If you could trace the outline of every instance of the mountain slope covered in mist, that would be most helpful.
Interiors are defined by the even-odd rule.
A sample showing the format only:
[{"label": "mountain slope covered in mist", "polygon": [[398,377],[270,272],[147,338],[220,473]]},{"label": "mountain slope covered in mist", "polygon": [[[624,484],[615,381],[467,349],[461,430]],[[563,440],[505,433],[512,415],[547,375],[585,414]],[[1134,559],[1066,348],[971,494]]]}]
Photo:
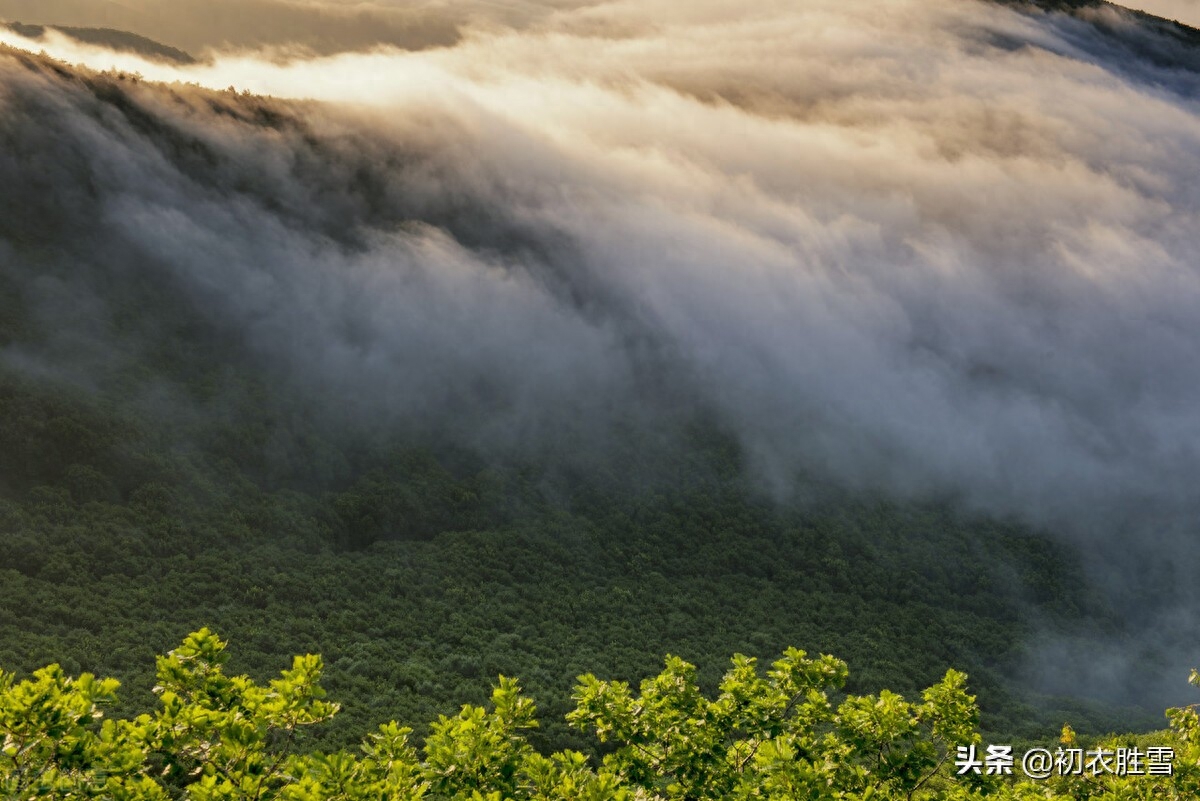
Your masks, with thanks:
[{"label": "mountain slope covered in mist", "polygon": [[41,41],[47,32],[61,34],[81,43],[106,48],[119,52],[129,52],[154,60],[160,60],[178,64],[190,64],[195,62],[194,58],[187,53],[136,34],[109,28],[87,28],[33,25],[11,22],[3,26],[23,37],[37,41]]},{"label": "mountain slope covered in mist", "polygon": [[254,670],[306,649],[330,658],[330,687],[349,703],[344,732],[373,716],[423,721],[481,695],[497,671],[519,675],[557,711],[576,671],[644,675],[667,650],[713,666],[735,649],[768,656],[791,644],[846,657],[861,689],[925,687],[951,666],[969,669],[990,730],[1035,736],[1069,716],[1086,728],[1151,727],[1195,660],[1196,468],[1200,461],[1196,241],[1200,152],[1195,51],[1180,31],[1102,6],[1063,13],[959,2],[897,3],[766,3],[756,16],[722,2],[665,16],[665,4],[565,6],[538,23],[478,29],[446,49],[274,60],[232,55],[189,66],[146,62],[103,74],[11,48],[0,53],[0,666],[30,668],[67,654],[70,667],[123,676],[144,690],[149,657],[203,624],[234,638]]}]

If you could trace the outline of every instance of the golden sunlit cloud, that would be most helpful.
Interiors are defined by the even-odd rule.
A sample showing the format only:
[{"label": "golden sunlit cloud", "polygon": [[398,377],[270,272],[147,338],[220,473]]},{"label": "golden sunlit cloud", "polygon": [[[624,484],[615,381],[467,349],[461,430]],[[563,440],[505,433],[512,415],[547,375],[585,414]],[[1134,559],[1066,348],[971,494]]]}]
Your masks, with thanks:
[{"label": "golden sunlit cloud", "polygon": [[[743,4],[716,0],[688,5],[661,1],[608,3],[550,13],[526,29],[478,25],[452,46],[414,52],[392,48],[317,57],[258,52],[218,53],[198,65],[171,65],[84,45],[52,32],[36,43],[7,31],[0,41],[92,67],[138,73],[148,81],[189,83],[357,109],[361,122],[389,137],[411,137],[408,117],[454,126],[477,170],[498,170],[539,194],[550,180],[573,202],[540,212],[590,252],[609,253],[605,277],[675,327],[669,338],[695,344],[705,371],[721,373],[728,344],[708,333],[743,327],[775,370],[773,382],[798,390],[815,371],[825,376],[820,396],[843,397],[868,376],[887,384],[892,416],[845,409],[859,426],[945,481],[980,464],[996,464],[988,497],[1043,494],[1043,477],[1020,477],[974,450],[928,452],[930,425],[970,428],[986,407],[1006,449],[1074,451],[1075,425],[1058,417],[1064,397],[1043,408],[1035,424],[1024,405],[1007,407],[954,390],[955,374],[885,370],[905,340],[924,341],[931,320],[959,314],[934,302],[930,290],[952,280],[954,293],[979,294],[1037,330],[1053,305],[1105,297],[1128,283],[1151,289],[1169,276],[1175,292],[1197,292],[1194,272],[1183,269],[1197,212],[1176,176],[1186,153],[1200,152],[1200,125],[1190,107],[1157,90],[1147,90],[1059,42],[1043,21],[996,6],[952,0],[765,2],[747,14]],[[749,439],[768,449],[776,425],[792,426],[796,395],[723,399],[730,409],[768,405],[740,418]],[[984,358],[1004,374],[1022,375],[1028,342],[1012,331],[1011,351],[970,335],[956,337],[943,366]],[[1080,317],[1095,342],[1117,335],[1109,319]],[[1032,305],[1012,305],[1008,293],[1028,285]],[[793,354],[793,341],[827,341],[808,355]],[[860,359],[844,359],[843,348],[861,348]],[[825,350],[839,352],[840,367],[826,362]],[[725,281],[741,282],[739,290],[717,291]],[[1056,382],[1042,376],[1032,383],[1046,390]],[[616,257],[629,246],[643,257]]]},{"label": "golden sunlit cloud", "polygon": [[[1184,70],[1135,71],[1114,60],[1098,25],[1132,25],[1112,14],[1090,21],[959,0],[763,2],[759,3],[650,1],[540,7],[512,25],[486,15],[461,20],[454,43],[415,51],[390,46],[330,55],[281,50],[214,52],[197,65],[173,65],[90,46],[51,31],[37,41],[0,31],[0,41],[74,63],[144,76],[132,95],[154,115],[175,119],[250,175],[264,169],[285,207],[309,191],[289,169],[307,143],[209,118],[200,100],[180,111],[147,83],[163,82],[271,96],[313,136],[352,141],[368,155],[359,167],[330,162],[334,185],[364,171],[379,183],[381,224],[370,223],[363,263],[331,270],[319,260],[281,258],[271,285],[322,286],[310,303],[362,290],[328,288],[333,276],[372,276],[372,306],[354,325],[378,328],[361,364],[331,346],[313,343],[307,366],[328,365],[330,385],[411,357],[388,333],[396,309],[412,308],[385,266],[396,261],[415,274],[441,263],[443,276],[476,273],[477,290],[501,292],[515,322],[523,319],[513,282],[525,281],[538,318],[589,353],[597,373],[582,377],[562,366],[563,385],[623,387],[633,373],[610,318],[634,319],[701,384],[692,391],[721,413],[769,475],[816,463],[846,481],[901,493],[954,490],[974,503],[1040,520],[1079,516],[1060,507],[1064,483],[1084,487],[1079,496],[1173,494],[1196,449],[1173,450],[1190,391],[1162,377],[1168,368],[1143,353],[1184,360],[1198,337],[1190,310],[1200,291],[1195,262],[1200,123],[1189,97],[1197,78]],[[132,189],[120,196],[121,219],[190,230],[196,250],[230,244],[190,216],[167,215]],[[248,241],[244,249],[320,254],[340,265],[346,258],[258,210],[279,242]],[[546,348],[540,333],[511,321],[503,338],[514,353]],[[241,274],[208,269],[238,309],[253,296]],[[389,206],[473,209],[444,213],[454,224]],[[580,318],[554,304],[595,294]],[[538,266],[497,253],[550,252]],[[291,316],[264,295],[254,314]],[[453,295],[431,277],[428,307]],[[394,164],[432,164],[416,179]],[[1146,336],[1165,340],[1156,348],[1129,349]],[[563,350],[547,361],[570,366],[579,361]],[[521,395],[519,378],[493,378]],[[1137,429],[1118,424],[1137,409]]]}]

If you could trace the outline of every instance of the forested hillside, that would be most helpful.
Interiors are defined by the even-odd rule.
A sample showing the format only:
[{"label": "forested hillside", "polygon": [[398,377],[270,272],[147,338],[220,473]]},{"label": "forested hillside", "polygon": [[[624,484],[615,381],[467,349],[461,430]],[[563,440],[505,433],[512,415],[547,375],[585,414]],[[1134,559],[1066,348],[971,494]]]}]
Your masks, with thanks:
[{"label": "forested hillside", "polygon": [[184,51],[159,43],[151,39],[124,31],[107,28],[89,28],[65,26],[49,26],[25,24],[18,22],[9,22],[4,27],[32,40],[43,40],[47,33],[65,36],[78,42],[110,49],[114,51],[138,54],[152,60],[164,61],[177,64],[190,64],[195,62],[194,58]]},{"label": "forested hillside", "polygon": [[496,674],[519,675],[547,710],[538,738],[556,746],[576,742],[561,723],[571,680],[588,670],[628,679],[647,672],[669,651],[716,671],[729,651],[768,656],[792,642],[843,655],[854,668],[852,688],[915,691],[955,664],[972,671],[987,730],[1030,736],[1044,734],[1068,715],[1083,731],[1162,724],[1151,713],[1092,709],[1034,696],[1002,678],[1022,668],[1022,645],[1038,619],[1063,627],[1112,624],[1067,550],[1017,527],[959,518],[944,510],[837,498],[803,510],[783,511],[739,482],[736,450],[700,437],[673,485],[637,491],[614,479],[610,488],[520,469],[496,470],[444,463],[427,451],[384,448],[360,455],[356,478],[342,462],[322,463],[330,446],[316,443],[300,465],[337,476],[327,487],[275,486],[237,466],[240,453],[270,422],[253,416],[194,433],[209,449],[180,445],[179,431],[134,420],[62,383],[35,383],[8,373],[0,395],[0,442],[6,465],[0,552],[2,592],[0,662],[9,670],[29,670],[49,661],[123,679],[131,706],[145,705],[155,653],[199,621],[239,639],[237,668],[261,676],[292,652],[321,652],[328,662],[327,685],[342,700],[345,712],[319,734],[341,745],[384,718],[419,723],[468,701],[481,702]]},{"label": "forested hillside", "polygon": [[428,54],[374,51],[335,58],[173,58],[102,73],[15,48],[0,49],[0,669],[19,677],[49,663],[122,681],[114,716],[150,709],[156,657],[204,626],[237,643],[229,670],[264,682],[294,653],[321,653],[338,716],[292,735],[303,748],[347,748],[388,719],[411,725],[419,748],[462,703],[485,704],[499,675],[516,676],[541,709],[532,747],[609,753],[567,717],[580,674],[632,682],[657,671],[667,653],[696,665],[698,687],[716,693],[730,653],[771,661],[792,646],[845,659],[849,694],[894,690],[914,700],[953,669],[968,672],[985,736],[1052,741],[1066,721],[1084,735],[1161,730],[1164,706],[1187,703],[1186,668],[1200,649],[1195,618],[1197,414],[1194,172],[1200,155],[1195,47],[1183,30],[1087,4],[1077,12],[931,1],[878,18],[871,4],[770,5],[744,24],[732,3],[688,12],[662,31],[624,5],[562,9],[527,27],[477,29]]}]

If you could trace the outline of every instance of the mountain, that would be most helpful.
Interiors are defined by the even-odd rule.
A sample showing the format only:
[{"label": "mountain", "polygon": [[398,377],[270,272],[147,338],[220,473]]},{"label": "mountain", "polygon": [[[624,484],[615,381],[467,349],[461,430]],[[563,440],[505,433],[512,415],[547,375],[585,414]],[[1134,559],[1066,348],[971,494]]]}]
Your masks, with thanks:
[{"label": "mountain", "polygon": [[[332,63],[250,64],[238,79],[276,81],[278,97],[132,79],[11,49],[0,51],[0,540],[0,666],[26,671],[51,661],[124,680],[130,707],[143,708],[155,655],[204,625],[237,642],[241,670],[261,677],[292,653],[323,652],[331,691],[347,710],[321,737],[338,746],[389,717],[415,724],[484,698],[496,674],[517,675],[542,703],[545,741],[587,748],[562,720],[573,678],[584,670],[627,680],[650,674],[668,651],[698,663],[709,687],[733,651],[771,658],[790,645],[847,659],[855,691],[915,691],[962,667],[996,736],[1047,738],[1068,718],[1080,731],[1154,729],[1194,658],[1196,465],[1194,272],[1195,32],[1092,2],[1009,9],[952,3],[882,19],[872,3],[837,10],[775,7],[748,21],[734,4],[682,10],[676,28],[641,18],[630,7],[563,9],[540,28],[503,27],[425,54],[370,53]],[[67,35],[184,64],[188,54],[116,30],[60,28]]]},{"label": "mountain", "polygon": [[19,20],[47,25],[125,30],[202,57],[207,50],[281,48],[324,54],[391,46],[414,50],[452,45],[460,38],[460,26],[467,20],[481,16],[501,20],[521,15],[527,4],[499,4],[473,1],[450,4],[313,2],[299,3],[282,0],[101,0],[0,0],[0,19]]},{"label": "mountain", "polygon": [[7,28],[24,37],[39,40],[49,31],[57,32],[81,43],[99,46],[115,51],[133,53],[152,60],[181,65],[193,64],[197,61],[186,52],[162,44],[142,36],[123,31],[106,28],[86,28],[55,26],[29,25],[18,22],[5,23]]},{"label": "mountain", "polygon": [[1101,46],[1114,64],[1124,61],[1130,69],[1141,69],[1146,63],[1169,69],[1195,72],[1200,69],[1200,30],[1135,9],[1131,9],[1101,0],[1043,0],[1033,3],[1016,0],[1001,0],[1002,4],[1032,12],[1068,15],[1082,23],[1080,44],[1092,47]]}]

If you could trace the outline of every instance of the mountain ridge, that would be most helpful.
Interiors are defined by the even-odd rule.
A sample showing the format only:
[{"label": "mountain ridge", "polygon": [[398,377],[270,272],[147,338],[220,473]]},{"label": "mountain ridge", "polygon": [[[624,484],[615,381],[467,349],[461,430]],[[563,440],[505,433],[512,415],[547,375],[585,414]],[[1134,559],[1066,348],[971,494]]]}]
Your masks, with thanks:
[{"label": "mountain ridge", "polygon": [[[81,42],[99,45],[179,64],[195,63],[196,58],[184,48],[175,46],[130,26],[118,28],[102,26],[76,26],[57,22],[53,23],[39,22],[29,24],[11,20],[0,23],[20,34],[36,38],[46,29],[53,29]],[[1077,15],[1087,11],[1108,10],[1131,17],[1180,43],[1193,47],[1200,47],[1200,30],[1183,22],[1105,0],[984,0],[990,3],[1021,9]],[[349,47],[350,52],[359,48]]]},{"label": "mountain ridge", "polygon": [[187,52],[131,32],[110,28],[94,28],[5,22],[0,25],[28,39],[40,40],[51,30],[80,43],[103,47],[119,52],[133,53],[151,60],[178,65],[188,65],[197,63],[197,59]]}]

